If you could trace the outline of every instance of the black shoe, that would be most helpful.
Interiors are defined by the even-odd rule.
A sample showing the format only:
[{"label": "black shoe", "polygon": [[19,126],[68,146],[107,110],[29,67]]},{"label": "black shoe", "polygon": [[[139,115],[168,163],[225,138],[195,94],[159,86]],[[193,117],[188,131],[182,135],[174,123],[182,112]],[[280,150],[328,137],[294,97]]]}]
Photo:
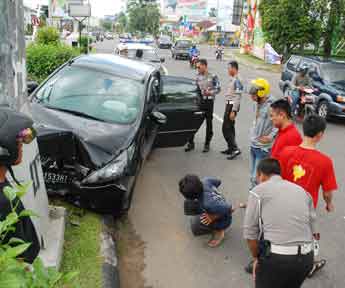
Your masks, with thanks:
[{"label": "black shoe", "polygon": [[231,154],[231,150],[229,149],[227,149],[220,152],[221,153],[226,155],[230,155]]},{"label": "black shoe", "polygon": [[210,151],[210,146],[206,144],[204,147],[203,151],[201,152],[206,153]]},{"label": "black shoe", "polygon": [[248,265],[244,267],[244,270],[249,274],[253,274],[253,263],[255,262],[251,261]]},{"label": "black shoe", "polygon": [[229,160],[233,160],[234,159],[241,154],[241,151],[237,149],[238,150],[233,151],[229,156],[229,157],[226,158]]},{"label": "black shoe", "polygon": [[185,152],[189,152],[195,149],[195,144],[193,143],[189,143],[185,149]]}]

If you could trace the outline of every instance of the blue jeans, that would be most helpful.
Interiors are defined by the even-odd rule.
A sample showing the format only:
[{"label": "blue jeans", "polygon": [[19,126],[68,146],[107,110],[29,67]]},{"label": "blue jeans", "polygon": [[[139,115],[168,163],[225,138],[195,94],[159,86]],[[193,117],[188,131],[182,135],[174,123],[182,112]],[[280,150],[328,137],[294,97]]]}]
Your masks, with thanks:
[{"label": "blue jeans", "polygon": [[252,190],[257,184],[256,177],[256,173],[257,167],[259,163],[262,159],[267,158],[269,155],[269,151],[264,150],[260,148],[250,147],[250,183],[251,181],[250,190]]},{"label": "blue jeans", "polygon": [[294,115],[296,107],[298,103],[300,96],[300,92],[297,90],[293,90],[291,93],[292,102],[291,105],[291,109],[292,115]]}]

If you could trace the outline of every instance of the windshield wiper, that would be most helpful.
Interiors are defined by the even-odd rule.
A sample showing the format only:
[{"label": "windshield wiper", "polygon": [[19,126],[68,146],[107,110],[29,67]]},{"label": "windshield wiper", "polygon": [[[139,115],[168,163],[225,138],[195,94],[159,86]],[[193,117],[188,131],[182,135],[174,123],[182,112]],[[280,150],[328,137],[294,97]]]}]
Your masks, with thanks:
[{"label": "windshield wiper", "polygon": [[82,112],[66,109],[52,106],[48,105],[42,105],[45,107],[49,109],[55,110],[59,111],[64,112],[78,116],[80,116],[86,118],[95,120],[103,122],[107,122],[105,120],[98,118]]}]

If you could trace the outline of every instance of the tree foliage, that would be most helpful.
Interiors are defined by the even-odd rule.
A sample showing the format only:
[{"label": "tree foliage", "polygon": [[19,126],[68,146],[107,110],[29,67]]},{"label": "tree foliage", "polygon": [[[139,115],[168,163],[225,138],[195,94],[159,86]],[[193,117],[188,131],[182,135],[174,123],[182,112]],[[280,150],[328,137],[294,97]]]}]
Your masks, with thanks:
[{"label": "tree foliage", "polygon": [[313,44],[317,51],[322,43],[325,56],[330,56],[332,51],[335,47],[337,42],[344,35],[345,27],[344,21],[345,13],[345,0],[262,0],[259,7],[262,17],[262,26],[266,40],[280,53],[288,56],[292,50],[298,47],[302,49],[309,44]]},{"label": "tree foliage", "polygon": [[37,33],[37,38],[36,40],[37,44],[50,45],[59,45],[60,43],[60,36],[59,32],[56,28],[52,27],[47,27],[47,26],[39,29]]},{"label": "tree foliage", "polygon": [[159,32],[160,16],[160,11],[158,5],[155,1],[141,0],[130,0],[128,3],[128,12],[129,20],[128,27],[131,32],[136,32],[138,31],[155,35]]}]

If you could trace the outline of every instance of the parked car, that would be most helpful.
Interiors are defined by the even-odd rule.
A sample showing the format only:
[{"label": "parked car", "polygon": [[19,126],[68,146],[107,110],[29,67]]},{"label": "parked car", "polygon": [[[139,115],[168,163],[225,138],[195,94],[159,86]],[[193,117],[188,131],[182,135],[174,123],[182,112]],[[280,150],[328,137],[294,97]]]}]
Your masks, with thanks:
[{"label": "parked car", "polygon": [[[110,54],[92,54],[80,56],[63,65],[38,87],[30,96],[32,112],[35,122],[45,181],[49,195],[61,195],[76,205],[94,210],[101,213],[110,213],[117,215],[126,211],[130,208],[134,187],[138,174],[153,147],[172,147],[183,146],[202,124],[204,115],[199,106],[199,95],[194,80],[169,76],[162,76],[156,67]],[[140,193],[146,193],[143,189]]]},{"label": "parked car", "polygon": [[113,40],[114,38],[114,37],[113,33],[110,32],[106,32],[105,34],[105,38],[108,40]]},{"label": "parked car", "polygon": [[[165,58],[160,58],[158,54],[156,49],[153,47],[148,45],[135,43],[119,43],[119,44],[115,50],[115,54],[116,54],[138,61],[142,61],[152,65],[155,65],[160,70],[161,74],[167,75],[168,74],[168,70],[167,69],[163,64],[165,62]],[[139,51],[140,49],[142,54],[141,58],[137,57]],[[126,51],[126,53],[122,52]]]},{"label": "parked car", "polygon": [[309,65],[309,76],[312,80],[315,96],[316,94],[316,110],[319,115],[325,118],[330,116],[345,117],[345,62],[322,58],[320,57],[305,57],[294,55],[287,61],[284,67],[279,85],[284,94],[289,94],[290,84],[298,69],[299,68],[305,65]]},{"label": "parked car", "polygon": [[182,58],[187,59],[189,59],[189,50],[192,46],[193,45],[192,41],[188,40],[177,40],[172,48],[171,53],[172,51],[172,57],[177,60],[178,59]]},{"label": "parked car", "polygon": [[160,49],[171,49],[172,47],[172,42],[170,37],[165,35],[164,35],[159,38],[158,45]]}]

